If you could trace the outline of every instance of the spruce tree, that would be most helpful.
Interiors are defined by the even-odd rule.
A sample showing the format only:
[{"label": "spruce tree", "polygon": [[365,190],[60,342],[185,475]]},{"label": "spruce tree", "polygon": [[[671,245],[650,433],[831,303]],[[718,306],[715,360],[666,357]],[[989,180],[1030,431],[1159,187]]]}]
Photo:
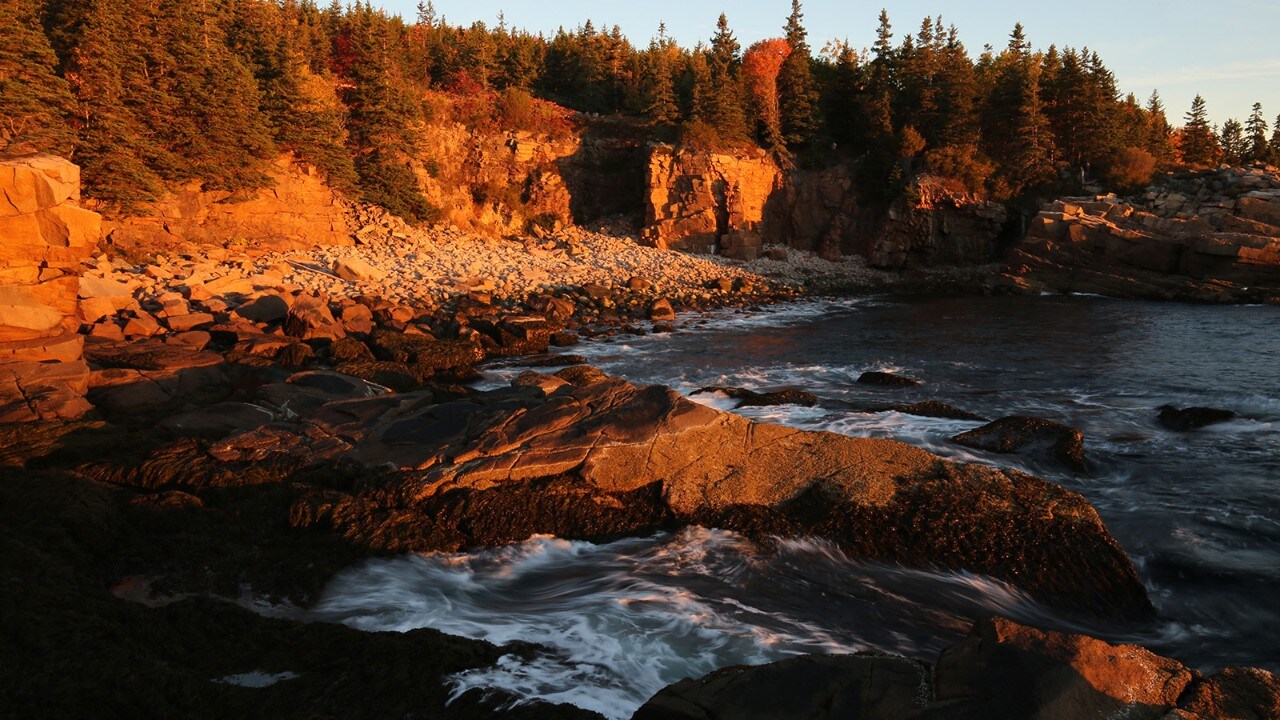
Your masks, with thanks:
[{"label": "spruce tree", "polygon": [[1247,147],[1244,158],[1249,161],[1266,161],[1268,153],[1268,124],[1263,114],[1262,103],[1255,103],[1250,116],[1246,123],[1244,130]]},{"label": "spruce tree", "polygon": [[145,97],[151,96],[136,85],[139,79],[125,72],[125,66],[135,66],[143,61],[128,41],[130,26],[117,0],[92,0],[83,21],[67,70],[75,97],[75,126],[78,135],[76,160],[81,166],[85,195],[126,210],[158,197],[164,190],[159,168],[172,166],[176,163],[159,144],[132,106],[126,87]]},{"label": "spruce tree", "polygon": [[893,37],[892,28],[887,11],[882,9],[880,15],[876,41],[873,47],[873,56],[870,65],[866,96],[867,108],[865,113],[868,123],[869,140],[876,146],[887,146],[894,134],[894,120],[892,112],[892,99],[896,93],[896,73],[897,57],[891,42]]},{"label": "spruce tree", "polygon": [[959,39],[957,28],[953,25],[949,29],[939,75],[939,114],[940,122],[937,141],[939,145],[962,146],[976,144],[978,133],[976,111],[978,93],[973,65],[963,44]]},{"label": "spruce tree", "polygon": [[1206,103],[1202,96],[1197,95],[1185,117],[1185,124],[1181,133],[1179,145],[1182,163],[1194,166],[1205,166],[1215,163],[1218,149],[1216,140],[1208,119]]},{"label": "spruce tree", "polygon": [[1054,147],[1051,130],[1042,105],[1040,82],[1042,67],[1032,53],[1021,24],[1017,24],[1011,34],[1008,48],[994,61],[995,79],[992,94],[988,101],[988,131],[986,140],[991,150],[988,154],[1000,163],[1000,175],[1006,186],[1005,191],[1015,195],[1053,178],[1052,152]]},{"label": "spruce tree", "polygon": [[350,49],[351,57],[344,99],[348,109],[348,140],[353,152],[362,195],[365,200],[382,206],[411,222],[424,222],[434,219],[435,211],[422,195],[408,160],[417,140],[414,125],[419,118],[415,106],[397,74],[389,28],[383,16],[367,4],[357,7],[345,17],[342,35]]},{"label": "spruce tree", "polygon": [[1147,124],[1146,138],[1143,148],[1157,160],[1157,167],[1165,168],[1174,162],[1176,155],[1176,149],[1174,145],[1173,130],[1168,121],[1164,105],[1158,91],[1153,91],[1146,106]]},{"label": "spruce tree", "polygon": [[646,95],[647,101],[643,110],[653,124],[660,126],[673,126],[678,123],[680,115],[674,79],[674,66],[673,57],[679,52],[665,35],[665,27],[661,27],[658,38],[652,40],[646,56],[644,68]]},{"label": "spruce tree", "polygon": [[1268,145],[1268,162],[1274,165],[1280,165],[1280,115],[1278,115],[1274,124],[1271,138]]},{"label": "spruce tree", "polygon": [[803,13],[799,0],[792,0],[791,13],[784,28],[786,39],[792,50],[780,69],[778,81],[780,113],[784,142],[792,148],[806,145],[815,139],[819,130],[818,98],[811,68],[811,51],[807,41],[807,32],[803,25]]},{"label": "spruce tree", "polygon": [[748,133],[747,121],[740,78],[740,45],[729,28],[726,14],[719,15],[716,32],[713,36],[707,58],[710,85],[706,120],[723,140],[732,143],[739,143],[747,139]]},{"label": "spruce tree", "polygon": [[171,91],[176,102],[170,120],[159,131],[169,149],[183,159],[178,178],[200,180],[209,188],[232,190],[260,187],[266,182],[265,167],[275,153],[270,131],[260,109],[261,101],[256,81],[242,59],[229,51],[225,31],[227,18],[218,13],[219,8],[207,0],[172,0],[164,6],[166,46],[176,66]]},{"label": "spruce tree", "polygon": [[27,149],[66,155],[71,151],[74,139],[66,121],[72,104],[68,83],[56,73],[57,60],[52,47],[39,22],[35,0],[6,0],[9,6],[0,11],[0,152],[9,149]]},{"label": "spruce tree", "polygon": [[1219,142],[1222,154],[1222,161],[1227,164],[1238,165],[1244,161],[1248,148],[1244,133],[1244,127],[1237,119],[1228,119],[1224,123],[1220,132]]}]

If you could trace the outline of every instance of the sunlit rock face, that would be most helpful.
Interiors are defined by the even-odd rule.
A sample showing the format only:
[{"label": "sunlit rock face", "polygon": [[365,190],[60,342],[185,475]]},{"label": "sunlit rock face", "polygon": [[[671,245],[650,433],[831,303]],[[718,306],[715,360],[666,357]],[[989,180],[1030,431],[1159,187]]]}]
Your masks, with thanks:
[{"label": "sunlit rock face", "polygon": [[91,255],[101,235],[101,217],[80,207],[80,167],[62,158],[45,154],[0,158],[0,394],[0,423],[79,418],[91,408],[83,397],[87,390],[88,368],[80,359],[84,340],[78,336],[77,302],[81,292],[79,273],[81,262]]}]

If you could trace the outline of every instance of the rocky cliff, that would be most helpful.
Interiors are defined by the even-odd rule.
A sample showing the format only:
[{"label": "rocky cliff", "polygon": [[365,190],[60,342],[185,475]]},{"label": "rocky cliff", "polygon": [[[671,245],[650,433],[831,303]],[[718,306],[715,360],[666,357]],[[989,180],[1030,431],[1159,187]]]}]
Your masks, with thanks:
[{"label": "rocky cliff", "polygon": [[952,190],[930,176],[916,178],[909,194],[886,208],[869,205],[861,199],[849,167],[841,164],[824,170],[783,172],[768,155],[758,151],[732,154],[700,153],[660,146],[651,150],[646,177],[644,240],[658,246],[703,253],[714,252],[736,259],[755,259],[768,243],[813,252],[830,261],[853,255],[864,257],[871,266],[890,269],[988,263],[997,259],[1007,214],[1003,206]]},{"label": "rocky cliff", "polygon": [[64,159],[45,155],[0,158],[0,365],[0,422],[77,418],[90,409],[85,399],[89,371],[82,359],[83,339],[78,333],[77,304],[80,283],[78,267],[92,253],[101,235],[101,217],[80,207],[80,168]]},{"label": "rocky cliff", "polygon": [[1005,283],[1012,288],[1031,291],[1091,292],[1120,297],[1213,302],[1280,302],[1280,170],[1263,166],[1174,174],[1139,197],[1119,198],[1114,196],[1064,199],[1047,205],[1034,220],[1024,241],[1015,250],[1006,269]]},{"label": "rocky cliff", "polygon": [[760,231],[766,204],[782,184],[783,175],[771,158],[761,151],[745,151],[733,154],[703,153],[658,146],[651,151],[646,172],[645,225],[641,237],[658,247],[703,253],[716,252],[739,259],[759,257],[763,243]]},{"label": "rocky cliff", "polygon": [[198,182],[177,188],[162,200],[147,204],[128,216],[116,216],[106,223],[106,232],[110,243],[126,252],[153,253],[189,243],[218,245],[253,251],[305,249],[321,245],[350,245],[352,241],[346,213],[350,202],[329,186],[313,166],[293,162],[292,157],[285,155],[276,159],[269,171],[270,186],[251,192],[205,191]]},{"label": "rocky cliff", "polygon": [[896,270],[947,265],[974,265],[994,262],[1001,251],[1001,238],[1008,216],[1004,206],[953,189],[930,175],[914,178],[908,192],[885,208],[867,204],[860,196],[849,167],[840,165],[820,171],[799,172],[791,176],[785,186],[770,200],[763,230],[766,241],[815,252],[832,261],[848,254],[864,257],[871,266]]}]

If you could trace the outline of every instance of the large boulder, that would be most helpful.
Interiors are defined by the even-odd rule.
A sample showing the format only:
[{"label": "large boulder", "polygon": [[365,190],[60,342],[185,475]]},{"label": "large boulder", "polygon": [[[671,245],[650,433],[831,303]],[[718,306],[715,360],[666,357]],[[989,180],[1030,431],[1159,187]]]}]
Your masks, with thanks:
[{"label": "large boulder", "polygon": [[333,271],[339,278],[353,282],[372,282],[384,279],[388,273],[357,257],[335,259],[333,266]]},{"label": "large boulder", "polygon": [[329,527],[358,543],[388,551],[446,550],[519,541],[536,532],[598,540],[693,524],[731,529],[756,537],[815,535],[832,539],[853,555],[912,566],[966,570],[1014,583],[1042,601],[1082,612],[1121,617],[1148,617],[1152,609],[1130,561],[1109,535],[1095,511],[1081,496],[1020,472],[946,462],[922,450],[898,442],[801,431],[753,421],[697,404],[664,387],[636,387],[615,378],[540,387],[525,378],[520,387],[476,395],[455,402],[428,404],[412,395],[348,401],[290,431],[274,426],[266,436],[250,431],[211,447],[212,456],[229,463],[286,460],[311,464],[343,459],[378,468],[398,468],[406,475],[387,492],[333,496],[295,508],[296,524]]}]

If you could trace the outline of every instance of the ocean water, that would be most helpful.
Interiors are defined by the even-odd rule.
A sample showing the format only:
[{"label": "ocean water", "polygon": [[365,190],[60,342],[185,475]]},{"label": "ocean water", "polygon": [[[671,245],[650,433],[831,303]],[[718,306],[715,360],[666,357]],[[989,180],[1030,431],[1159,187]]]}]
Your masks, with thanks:
[{"label": "ocean water", "polygon": [[[1032,624],[1138,643],[1204,670],[1230,665],[1280,666],[1280,308],[1183,306],[1083,297],[934,299],[872,298],[798,303],[750,313],[721,313],[687,320],[681,332],[586,344],[570,349],[610,373],[640,384],[662,383],[688,394],[708,385],[804,389],[821,397],[818,407],[741,408],[723,395],[697,395],[695,400],[765,421],[860,436],[898,439],[955,460],[1019,467],[1084,494],[1136,564],[1161,617],[1150,625],[1119,627],[1060,616],[1000,582],[963,574],[922,572],[861,562],[816,539],[791,539],[765,549],[729,532],[703,528],[600,546],[540,536],[513,547],[456,555],[426,555],[371,561],[338,575],[311,614],[370,630],[430,628],[495,642],[532,641],[549,649],[530,661],[511,655],[495,666],[453,678],[455,692],[498,687],[518,698],[567,702],[623,719],[665,684],[734,664],[767,662],[802,653],[883,650],[931,661],[979,616],[999,614]],[[948,438],[982,423],[930,419],[873,409],[925,400],[942,401],[988,417],[1036,415],[1072,424],[1084,431],[1091,470],[1083,474],[959,447]],[[1165,403],[1234,409],[1237,420],[1188,433],[1166,431],[1154,419]],[[860,386],[855,379],[867,370],[890,370],[922,380],[923,387],[904,390]],[[499,365],[489,368],[485,383],[501,385],[522,368]]]}]

